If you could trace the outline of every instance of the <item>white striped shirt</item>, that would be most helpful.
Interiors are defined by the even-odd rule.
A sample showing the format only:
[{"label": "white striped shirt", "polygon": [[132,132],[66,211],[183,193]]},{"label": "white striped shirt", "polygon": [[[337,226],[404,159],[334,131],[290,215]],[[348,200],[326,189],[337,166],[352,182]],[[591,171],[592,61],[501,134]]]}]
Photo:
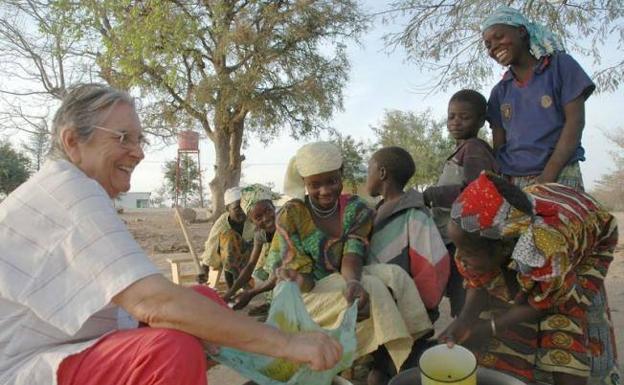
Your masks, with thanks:
[{"label": "white striped shirt", "polygon": [[110,303],[112,297],[140,279],[159,272],[135,241],[117,214],[108,195],[101,186],[68,161],[56,160],[48,162],[26,182],[7,197],[0,205],[0,384],[15,385],[57,384],[56,369],[64,357],[85,350],[106,333],[120,328],[126,313]]}]

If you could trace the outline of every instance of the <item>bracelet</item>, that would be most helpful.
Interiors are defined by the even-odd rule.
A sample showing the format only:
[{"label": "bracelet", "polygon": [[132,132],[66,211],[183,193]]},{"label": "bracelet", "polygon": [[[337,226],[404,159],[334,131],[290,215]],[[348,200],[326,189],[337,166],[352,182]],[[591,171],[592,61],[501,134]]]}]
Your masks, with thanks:
[{"label": "bracelet", "polygon": [[350,279],[346,281],[346,283],[347,287],[350,283],[356,283],[360,285],[361,287],[361,281],[356,279]]},{"label": "bracelet", "polygon": [[490,325],[492,333],[492,336],[496,336],[496,326],[494,317],[492,315],[492,318],[490,318]]}]

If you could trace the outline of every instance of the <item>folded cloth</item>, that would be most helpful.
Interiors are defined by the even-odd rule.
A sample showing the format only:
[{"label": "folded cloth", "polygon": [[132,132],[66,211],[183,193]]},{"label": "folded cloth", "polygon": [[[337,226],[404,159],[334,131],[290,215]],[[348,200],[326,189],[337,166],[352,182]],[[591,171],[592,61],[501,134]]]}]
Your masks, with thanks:
[{"label": "folded cloth", "polygon": [[[361,283],[369,295],[370,305],[370,317],[356,324],[357,347],[355,359],[375,351],[381,345],[385,345],[396,367],[399,369],[410,353],[414,341],[432,330],[432,326],[425,307],[411,278],[400,266],[387,264],[364,265]],[[333,328],[341,322],[341,315],[348,306],[343,293],[346,288],[346,282],[340,274],[334,273],[316,282],[313,291],[301,294],[306,308],[313,320],[324,328]]]}]

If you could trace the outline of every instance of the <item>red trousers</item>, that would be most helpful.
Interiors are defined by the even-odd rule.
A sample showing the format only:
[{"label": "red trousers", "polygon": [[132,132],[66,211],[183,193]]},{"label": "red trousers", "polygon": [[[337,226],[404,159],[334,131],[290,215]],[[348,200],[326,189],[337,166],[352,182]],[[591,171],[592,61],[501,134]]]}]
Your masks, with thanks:
[{"label": "red trousers", "polygon": [[[201,342],[195,337],[180,331],[169,329],[144,327],[136,329],[116,331],[100,339],[96,344],[81,352],[63,359],[57,371],[58,385],[207,385],[206,375],[207,365],[205,354]],[[220,304],[227,307],[217,293],[205,286],[194,286],[194,290]]]}]

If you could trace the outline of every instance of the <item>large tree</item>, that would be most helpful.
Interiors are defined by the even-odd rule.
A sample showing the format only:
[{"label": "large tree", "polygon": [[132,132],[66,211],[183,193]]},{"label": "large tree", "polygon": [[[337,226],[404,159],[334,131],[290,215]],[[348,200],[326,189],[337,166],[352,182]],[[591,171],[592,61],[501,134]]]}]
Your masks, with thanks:
[{"label": "large tree", "polygon": [[0,198],[3,198],[28,179],[29,175],[29,161],[27,157],[14,149],[8,141],[0,142]]},{"label": "large tree", "polygon": [[239,150],[252,133],[265,142],[270,141],[282,128],[288,128],[293,136],[312,134],[324,129],[334,111],[342,107],[342,90],[346,83],[349,67],[343,41],[356,38],[366,25],[357,3],[352,0],[306,0],[284,1],[217,0],[198,2],[174,1],[85,0],[78,3],[66,0],[60,2],[61,10],[73,9],[79,33],[84,34],[87,29],[98,32],[104,46],[97,60],[103,76],[109,83],[122,88],[140,90],[152,113],[145,124],[155,130],[166,128],[202,130],[213,143],[216,152],[215,177],[210,183],[215,215],[223,211],[223,191],[239,183],[243,158]]},{"label": "large tree", "polygon": [[1,0],[0,5],[0,101],[0,129],[8,130],[15,129],[35,134],[47,128],[45,122],[49,115],[49,107],[64,96],[68,86],[77,82],[94,80],[95,75],[92,70],[95,64],[95,56],[81,34],[69,32],[75,30],[70,13],[61,9],[54,9],[55,0]]},{"label": "large tree", "polygon": [[[452,1],[440,0],[396,0],[384,11],[378,13],[387,22],[394,22],[398,18],[404,18],[401,30],[385,36],[387,47],[391,49],[401,48],[405,50],[410,61],[423,68],[434,71],[437,75],[428,83],[422,85],[424,89],[433,90],[444,89],[452,85],[479,87],[485,79],[490,79],[497,66],[488,56],[481,40],[480,25],[489,12],[502,5],[508,5],[521,10],[532,19],[545,24],[564,39],[566,46],[574,51],[593,58],[597,68],[593,76],[601,90],[614,91],[624,79],[624,6],[622,0],[550,1],[541,0],[535,1],[509,0],[502,2],[497,0]],[[613,59],[602,62],[607,49],[607,45],[618,49],[610,49]]]},{"label": "large tree", "polygon": [[358,193],[358,186],[366,180],[367,170],[367,162],[370,152],[370,146],[361,140],[358,140],[349,135],[345,135],[335,132],[331,139],[340,147],[343,159],[343,163],[342,170],[345,189],[352,193]]},{"label": "large tree", "polygon": [[455,145],[454,140],[446,135],[445,122],[434,120],[429,110],[420,113],[391,110],[386,112],[379,127],[372,127],[380,147],[391,146],[399,146],[407,150],[412,156],[416,165],[416,171],[408,186],[414,186],[421,188],[436,182],[442,170],[445,160],[451,153]]}]

